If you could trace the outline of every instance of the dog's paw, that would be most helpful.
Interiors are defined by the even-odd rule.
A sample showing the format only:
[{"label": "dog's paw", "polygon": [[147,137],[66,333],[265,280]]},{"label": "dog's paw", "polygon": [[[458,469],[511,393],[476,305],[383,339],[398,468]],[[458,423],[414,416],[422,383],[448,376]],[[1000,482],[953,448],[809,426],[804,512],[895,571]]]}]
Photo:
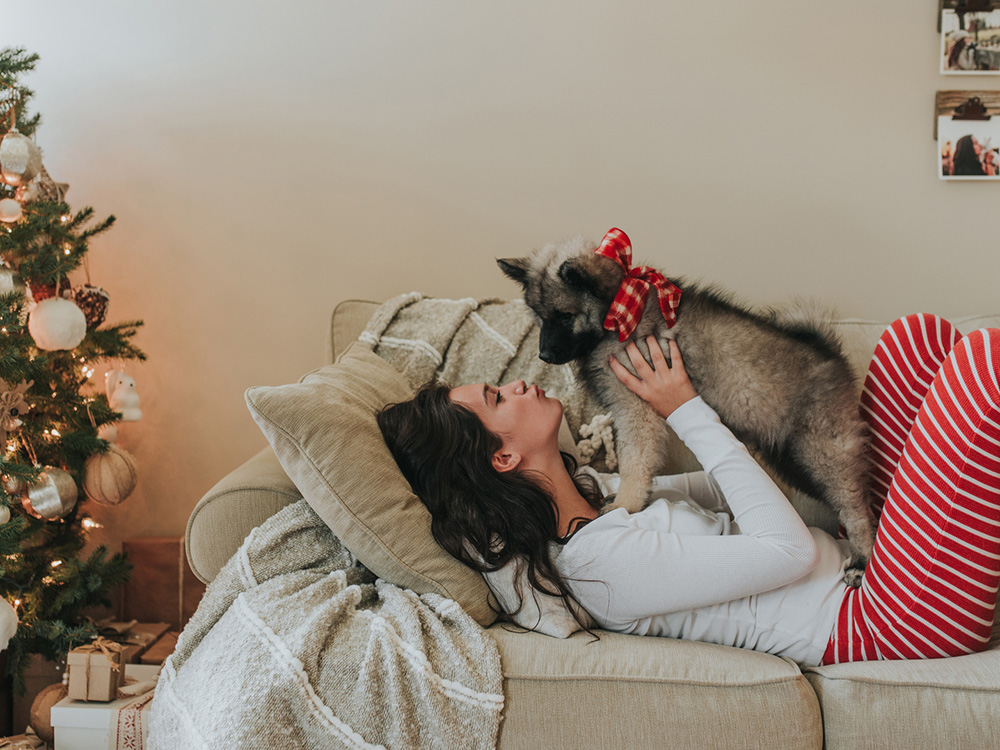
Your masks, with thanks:
[{"label": "dog's paw", "polygon": [[852,564],[845,569],[845,581],[850,587],[859,588],[862,583],[865,569],[864,565],[854,565]]}]

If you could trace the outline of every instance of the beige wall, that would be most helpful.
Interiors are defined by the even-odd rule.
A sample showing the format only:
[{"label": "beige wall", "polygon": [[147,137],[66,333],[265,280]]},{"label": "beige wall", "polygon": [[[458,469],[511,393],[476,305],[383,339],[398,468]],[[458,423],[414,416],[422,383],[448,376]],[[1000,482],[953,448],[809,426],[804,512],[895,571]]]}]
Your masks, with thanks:
[{"label": "beige wall", "polygon": [[137,380],[145,419],[125,426],[118,444],[137,455],[142,479],[136,494],[117,510],[94,510],[107,526],[102,539],[182,533],[190,509],[214,482],[265,444],[242,403],[247,386],[287,382],[325,361],[328,312],[343,297],[382,298],[413,289],[440,296],[514,295],[492,261],[580,231],[596,238],[614,224],[631,234],[637,257],[675,274],[720,282],[754,304],[773,304],[797,295],[835,304],[842,315],[883,319],[922,308],[954,316],[998,311],[997,185],[940,182],[932,133],[935,89],[1000,87],[999,79],[941,77],[937,72],[936,3],[929,0],[680,3],[344,1],[159,2],[38,0],[6,8],[1,43],[40,52],[43,60],[29,80],[45,122],[37,135],[50,173],[71,184],[70,204],[117,215],[119,225],[92,247],[91,274],[112,296],[110,319],[146,319],[139,341],[151,360],[129,368]]}]

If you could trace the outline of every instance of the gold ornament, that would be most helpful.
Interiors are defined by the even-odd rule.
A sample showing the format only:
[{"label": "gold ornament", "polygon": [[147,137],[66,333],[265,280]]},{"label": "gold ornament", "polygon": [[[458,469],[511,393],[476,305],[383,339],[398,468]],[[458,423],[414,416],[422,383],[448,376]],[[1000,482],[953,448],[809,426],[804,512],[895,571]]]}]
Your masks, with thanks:
[{"label": "gold ornament", "polygon": [[47,520],[57,520],[62,518],[72,510],[76,503],[78,495],[78,490],[75,482],[69,473],[56,467],[46,466],[35,482],[27,486],[27,492],[22,497],[22,504],[28,514]]},{"label": "gold ornament", "polygon": [[101,504],[114,505],[121,503],[131,494],[137,484],[137,472],[134,458],[127,452],[112,444],[107,452],[93,455],[86,460],[83,489],[87,497]]},{"label": "gold ornament", "polygon": [[17,187],[27,184],[38,175],[42,166],[40,150],[31,139],[18,132],[16,128],[12,128],[0,141],[0,179],[10,185]]},{"label": "gold ornament", "polygon": [[51,722],[51,710],[53,706],[67,696],[68,692],[66,687],[60,683],[56,683],[45,688],[39,693],[32,704],[30,712],[30,724],[39,738],[49,744],[54,743],[55,732]]},{"label": "gold ornament", "polygon": [[2,487],[7,494],[12,497],[20,497],[26,488],[26,483],[22,478],[6,475],[2,477]]}]

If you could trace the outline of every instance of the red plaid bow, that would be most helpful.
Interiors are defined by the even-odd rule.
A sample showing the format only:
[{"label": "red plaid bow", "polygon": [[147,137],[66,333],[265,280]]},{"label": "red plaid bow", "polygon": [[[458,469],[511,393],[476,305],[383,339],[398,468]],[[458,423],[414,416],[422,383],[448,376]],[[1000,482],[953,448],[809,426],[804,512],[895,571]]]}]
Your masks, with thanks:
[{"label": "red plaid bow", "polygon": [[631,245],[628,236],[621,229],[613,228],[607,232],[595,253],[614,260],[626,273],[604,322],[604,328],[610,331],[617,329],[620,343],[626,341],[633,333],[642,315],[650,286],[656,289],[662,314],[669,328],[675,325],[682,290],[653,268],[646,266],[631,268]]}]

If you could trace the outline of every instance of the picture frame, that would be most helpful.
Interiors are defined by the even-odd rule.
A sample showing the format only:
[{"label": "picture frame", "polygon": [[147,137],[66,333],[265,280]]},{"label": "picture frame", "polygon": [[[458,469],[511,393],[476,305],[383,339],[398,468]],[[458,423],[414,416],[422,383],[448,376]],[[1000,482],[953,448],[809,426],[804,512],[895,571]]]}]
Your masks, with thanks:
[{"label": "picture frame", "polygon": [[939,28],[941,40],[939,58],[941,73],[947,75],[1000,75],[1000,7],[995,7],[989,0],[940,0]]},{"label": "picture frame", "polygon": [[937,154],[939,178],[945,180],[959,180],[1000,181],[1000,91],[938,91],[936,99],[935,137],[938,144]]}]

